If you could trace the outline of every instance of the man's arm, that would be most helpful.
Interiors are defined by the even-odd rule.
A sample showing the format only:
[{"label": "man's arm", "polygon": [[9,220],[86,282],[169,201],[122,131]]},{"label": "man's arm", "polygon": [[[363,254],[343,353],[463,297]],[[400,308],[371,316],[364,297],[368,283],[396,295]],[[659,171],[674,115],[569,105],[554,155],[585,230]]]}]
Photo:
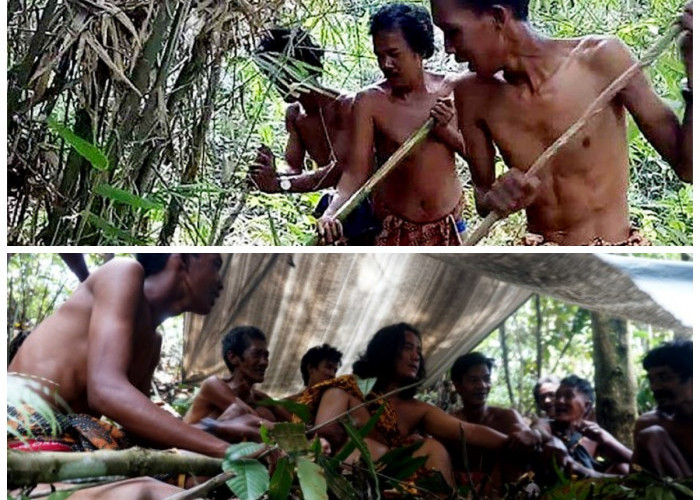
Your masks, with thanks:
[{"label": "man's arm", "polygon": [[137,263],[123,262],[104,271],[99,280],[92,282],[94,301],[89,328],[89,345],[87,375],[87,392],[89,405],[96,412],[106,416],[124,427],[127,432],[165,447],[177,447],[213,456],[222,456],[229,444],[202,431],[197,430],[175,418],[152,402],[148,397],[130,383],[127,375],[131,367],[134,330],[139,303],[143,300],[143,269]]},{"label": "man's arm", "polygon": [[374,130],[374,123],[372,113],[372,96],[365,91],[356,95],[353,106],[352,117],[351,142],[353,146],[350,151],[348,164],[343,167],[342,174],[337,186],[337,191],[332,200],[318,224],[319,235],[325,239],[326,243],[331,243],[342,236],[342,229],[339,222],[334,217],[337,211],[363,184],[370,176],[373,162]]},{"label": "man's arm", "polygon": [[448,414],[436,407],[427,403],[417,401],[417,403],[424,406],[425,413],[423,418],[424,428],[427,433],[441,440],[448,440],[459,442],[463,433],[466,443],[485,448],[492,449],[500,449],[505,445],[508,439],[507,436],[493,429],[481,425],[473,424],[460,420]]},{"label": "man's arm", "polygon": [[463,139],[456,126],[456,119],[454,111],[454,105],[452,99],[448,97],[439,99],[435,106],[431,110],[430,115],[436,120],[436,124],[433,129],[432,134],[451,149],[465,159],[465,149]]},{"label": "man's arm", "polygon": [[[686,105],[684,121],[681,126],[676,115],[655,92],[645,74],[639,69],[619,94],[622,103],[632,116],[642,133],[682,180],[692,183],[692,101]],[[594,64],[611,82],[637,61],[622,41],[616,38],[609,38],[604,41],[594,59]]]}]

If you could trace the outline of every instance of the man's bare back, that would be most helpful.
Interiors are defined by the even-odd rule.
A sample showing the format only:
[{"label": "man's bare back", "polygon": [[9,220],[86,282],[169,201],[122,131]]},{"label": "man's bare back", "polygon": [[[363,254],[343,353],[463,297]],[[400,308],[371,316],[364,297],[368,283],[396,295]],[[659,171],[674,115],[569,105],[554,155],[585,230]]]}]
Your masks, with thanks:
[{"label": "man's bare back", "polygon": [[85,413],[100,416],[89,404],[87,387],[88,367],[91,360],[89,356],[90,324],[91,318],[100,311],[93,311],[95,304],[95,295],[104,285],[111,286],[117,284],[123,287],[123,291],[133,293],[133,305],[136,309],[134,331],[129,348],[130,368],[128,372],[128,380],[145,395],[149,394],[151,378],[160,356],[161,337],[155,330],[150,310],[143,299],[143,291],[138,279],[143,272],[140,265],[133,260],[115,259],[92,273],[57,311],[42,322],[28,337],[9,366],[8,371],[46,379],[57,384],[59,397],[76,413]]}]

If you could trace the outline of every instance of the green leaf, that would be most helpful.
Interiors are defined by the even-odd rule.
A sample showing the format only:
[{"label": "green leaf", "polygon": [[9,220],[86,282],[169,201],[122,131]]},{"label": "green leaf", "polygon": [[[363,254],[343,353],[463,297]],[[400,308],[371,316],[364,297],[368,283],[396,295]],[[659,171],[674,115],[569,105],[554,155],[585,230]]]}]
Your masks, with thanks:
[{"label": "green leaf", "polygon": [[264,425],[260,427],[260,432],[261,438],[263,443],[270,445],[274,445],[274,442],[270,435],[269,430],[266,426],[265,427]]},{"label": "green leaf", "polygon": [[266,209],[268,221],[269,223],[272,236],[273,240],[273,245],[276,246],[281,246],[280,240],[277,232],[275,224],[270,211],[269,207],[266,208]]},{"label": "green leaf", "polygon": [[78,153],[84,158],[90,162],[93,167],[99,170],[106,170],[109,168],[108,159],[99,148],[77,135],[68,128],[50,116],[47,121],[50,129],[66,141]]},{"label": "green leaf", "polygon": [[122,242],[139,245],[144,245],[145,243],[140,239],[133,236],[129,233],[116,227],[107,221],[89,211],[87,215],[88,220],[92,226],[103,231],[108,235]]},{"label": "green leaf", "polygon": [[236,496],[242,500],[256,500],[269,490],[270,479],[266,467],[256,460],[250,459],[240,459],[229,463],[230,469],[237,475],[226,482],[227,485]]},{"label": "green leaf", "polygon": [[306,452],[310,450],[310,445],[305,433],[305,428],[304,424],[299,424],[284,422],[276,424],[270,433],[280,447],[282,449],[288,453],[293,453]]},{"label": "green leaf", "polygon": [[148,210],[159,209],[163,209],[163,205],[138,196],[128,191],[111,186],[107,184],[99,184],[95,189],[95,193],[111,200],[137,208]]},{"label": "green leaf", "polygon": [[301,456],[297,461],[297,472],[303,496],[305,500],[328,500],[326,479],[322,468],[313,462]]},{"label": "green leaf", "polygon": [[322,455],[317,458],[317,463],[323,468],[327,484],[329,489],[337,498],[345,500],[354,500],[360,498],[353,485],[338,472],[334,463],[335,462]]},{"label": "green leaf", "polygon": [[376,382],[377,378],[360,379],[359,377],[355,376],[356,381],[359,388],[363,396],[367,396],[374,386]]},{"label": "green leaf", "polygon": [[289,492],[291,488],[294,476],[294,467],[288,457],[281,457],[278,461],[273,475],[270,482],[269,496],[269,500],[287,500],[289,496]]},{"label": "green leaf", "polygon": [[56,491],[52,493],[47,497],[47,500],[63,500],[67,498],[72,495],[73,491]]},{"label": "green leaf", "polygon": [[354,428],[349,417],[342,423],[350,439],[358,449],[367,467],[369,473],[373,481],[374,493],[374,498],[380,498],[379,480],[375,470],[374,464],[372,460],[371,455],[362,435]]},{"label": "green leaf", "polygon": [[265,447],[265,445],[261,443],[251,442],[242,442],[230,446],[226,451],[223,464],[223,470],[227,470],[231,467],[227,467],[226,464],[244,458],[248,458],[252,455],[262,451]]},{"label": "green leaf", "polygon": [[[364,426],[360,430],[356,432],[361,439],[364,439],[370,433],[385,410],[385,406],[381,405],[375,412]],[[348,440],[348,441],[338,454],[336,454],[333,459],[336,467],[349,456],[356,447],[356,446],[353,440]],[[363,445],[364,441],[362,441]]]},{"label": "green leaf", "polygon": [[298,417],[305,423],[308,423],[311,418],[310,410],[306,405],[289,400],[281,399],[283,400],[278,400],[270,398],[266,398],[256,403],[259,405],[266,406],[279,406],[284,408]]},{"label": "green leaf", "polygon": [[402,480],[407,478],[414,474],[417,470],[425,464],[427,460],[428,456],[413,457],[413,455],[424,443],[419,441],[413,444],[391,450],[381,457],[378,463],[382,465],[381,473],[397,480]]}]

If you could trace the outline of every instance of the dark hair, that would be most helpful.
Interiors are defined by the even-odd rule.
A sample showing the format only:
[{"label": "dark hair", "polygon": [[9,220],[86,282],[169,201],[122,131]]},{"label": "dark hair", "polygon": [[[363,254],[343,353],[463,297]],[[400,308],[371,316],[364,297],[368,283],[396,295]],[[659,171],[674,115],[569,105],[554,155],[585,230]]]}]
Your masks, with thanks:
[{"label": "dark hair", "polygon": [[340,365],[343,353],[326,343],[310,348],[303,356],[301,360],[300,367],[304,384],[308,386],[309,378],[309,368],[317,368],[322,361],[327,360]]},{"label": "dark hair", "polygon": [[544,376],[538,379],[533,389],[533,397],[535,401],[537,407],[539,407],[539,391],[542,385],[546,383],[561,384],[558,378],[554,376]]},{"label": "dark hair", "polygon": [[242,357],[247,348],[250,346],[252,340],[266,340],[264,333],[259,329],[253,326],[240,326],[232,329],[222,338],[222,355],[227,368],[233,373],[234,367],[228,358],[228,353],[232,352],[235,356]]},{"label": "dark hair", "polygon": [[156,274],[164,269],[169,258],[173,254],[167,253],[137,253],[136,256],[137,261],[141,264],[145,272],[145,277]]},{"label": "dark hair", "polygon": [[429,59],[434,53],[434,35],[432,22],[429,12],[422,6],[407,4],[395,3],[382,6],[377,12],[372,15],[370,22],[370,34],[373,36],[380,32],[389,30],[400,29],[406,41],[413,51],[420,55],[424,59]]},{"label": "dark hair", "polygon": [[497,5],[510,9],[516,19],[522,21],[528,20],[529,0],[458,0],[458,3],[464,7],[471,9],[477,13],[482,14],[488,12],[493,7]]},{"label": "dark hair", "polygon": [[455,360],[451,368],[451,380],[455,385],[462,382],[462,379],[464,375],[471,367],[479,365],[486,365],[489,371],[491,373],[494,365],[494,360],[485,356],[485,355],[479,352],[472,352],[461,356]]},{"label": "dark hair", "polygon": [[273,28],[269,30],[267,35],[262,39],[256,52],[264,54],[265,53],[275,54],[304,63],[309,71],[316,76],[320,76],[323,69],[323,50],[309,33],[302,29],[303,28]]},{"label": "dark hair", "polygon": [[693,358],[692,349],[693,345],[692,340],[675,340],[670,342],[666,342],[649,351],[643,359],[642,363],[645,370],[655,367],[667,366],[677,374],[683,383],[693,375]]},{"label": "dark hair", "polygon": [[[377,377],[377,383],[380,387],[389,381],[394,375],[395,365],[394,361],[398,359],[405,344],[405,332],[411,332],[421,339],[421,334],[416,328],[406,323],[397,323],[383,328],[376,332],[368,344],[367,349],[353,365],[353,373],[359,377],[364,379]],[[409,399],[416,394],[418,387],[414,386],[399,393],[399,397],[403,399]],[[419,370],[414,381],[409,382],[421,381],[425,376],[425,363],[421,353]]]},{"label": "dark hair", "polygon": [[589,381],[572,374],[566,377],[560,381],[559,387],[565,386],[573,388],[588,398],[592,405],[594,402],[594,392],[592,386]]}]

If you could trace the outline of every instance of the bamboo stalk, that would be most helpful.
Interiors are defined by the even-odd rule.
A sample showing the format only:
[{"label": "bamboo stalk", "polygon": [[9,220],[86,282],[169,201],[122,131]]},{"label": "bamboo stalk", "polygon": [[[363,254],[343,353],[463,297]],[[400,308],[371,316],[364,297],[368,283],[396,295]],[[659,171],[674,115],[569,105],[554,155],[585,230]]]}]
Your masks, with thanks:
[{"label": "bamboo stalk", "polygon": [[187,473],[197,475],[212,476],[221,472],[222,460],[190,452],[182,453],[175,451],[156,451],[138,448],[132,448],[125,450],[100,450],[92,452],[52,452],[30,453],[7,450],[7,460],[8,484],[10,488],[35,485],[41,483],[50,483],[73,479],[110,476],[118,476],[135,477],[158,474]]},{"label": "bamboo stalk", "polygon": [[[569,141],[582,129],[586,122],[606,108],[608,104],[624,87],[637,71],[649,66],[669,45],[682,32],[679,23],[674,23],[663,37],[656,42],[639,60],[620,75],[590,104],[582,116],[539,156],[525,174],[525,178],[533,178],[549,165],[549,160]],[[466,239],[463,245],[468,246],[475,245],[488,234],[490,228],[502,217],[494,212],[490,212],[473,232]]]},{"label": "bamboo stalk", "polygon": [[[430,117],[401,144],[401,145],[373,175],[338,209],[334,216],[338,220],[342,222],[357,206],[369,196],[371,192],[376,186],[380,182],[400,164],[412,150],[424,141],[435,126],[436,122],[434,118]],[[316,234],[309,244],[314,245],[318,244],[319,238]]]}]

